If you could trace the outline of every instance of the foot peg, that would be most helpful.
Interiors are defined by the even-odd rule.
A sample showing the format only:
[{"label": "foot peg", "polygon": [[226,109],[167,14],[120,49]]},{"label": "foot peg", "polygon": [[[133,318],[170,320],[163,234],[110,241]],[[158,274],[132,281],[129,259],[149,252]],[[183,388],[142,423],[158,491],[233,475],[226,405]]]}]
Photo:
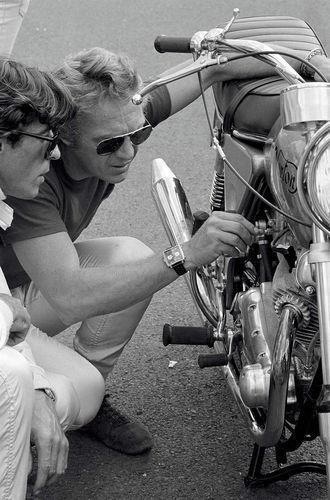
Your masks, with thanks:
[{"label": "foot peg", "polygon": [[199,355],[198,360],[198,364],[201,369],[207,367],[224,366],[228,364],[228,357],[227,355],[223,353],[224,354],[213,354]]},{"label": "foot peg", "polygon": [[195,327],[173,326],[165,324],[163,328],[163,344],[166,346],[170,344],[197,345],[206,345],[212,348],[215,340],[212,326],[204,327]]}]

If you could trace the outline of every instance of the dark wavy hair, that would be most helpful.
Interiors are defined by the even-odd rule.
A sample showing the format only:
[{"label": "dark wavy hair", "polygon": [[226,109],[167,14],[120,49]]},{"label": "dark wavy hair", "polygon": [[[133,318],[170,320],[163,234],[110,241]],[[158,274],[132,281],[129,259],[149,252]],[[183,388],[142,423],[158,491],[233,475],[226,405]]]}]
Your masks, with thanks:
[{"label": "dark wavy hair", "polygon": [[67,121],[73,118],[76,112],[76,107],[69,91],[54,75],[37,69],[33,67],[28,67],[19,62],[0,57],[0,129],[9,131],[28,125],[34,121],[39,120],[41,123],[49,125],[51,129],[56,130]]}]

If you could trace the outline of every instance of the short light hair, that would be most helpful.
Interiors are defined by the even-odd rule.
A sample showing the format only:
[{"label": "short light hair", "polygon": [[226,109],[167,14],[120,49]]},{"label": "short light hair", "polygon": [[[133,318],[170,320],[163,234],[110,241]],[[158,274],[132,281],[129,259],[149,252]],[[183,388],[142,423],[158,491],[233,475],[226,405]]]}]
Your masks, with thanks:
[{"label": "short light hair", "polygon": [[10,131],[29,124],[37,120],[47,125],[54,130],[58,128],[68,120],[72,119],[76,111],[76,107],[70,93],[58,79],[52,75],[32,67],[28,67],[19,62],[0,57],[0,129]]},{"label": "short light hair", "polygon": [[96,104],[103,98],[116,98],[122,100],[127,100],[138,90],[141,85],[141,79],[133,63],[128,56],[116,54],[104,48],[94,47],[69,56],[65,60],[62,66],[55,71],[55,75],[63,82],[71,93],[79,111],[83,111]]}]

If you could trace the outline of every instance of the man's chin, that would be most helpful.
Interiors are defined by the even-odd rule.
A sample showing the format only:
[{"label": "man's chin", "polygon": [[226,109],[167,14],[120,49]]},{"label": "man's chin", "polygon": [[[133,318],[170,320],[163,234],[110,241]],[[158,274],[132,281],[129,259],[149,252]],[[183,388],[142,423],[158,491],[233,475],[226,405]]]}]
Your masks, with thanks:
[{"label": "man's chin", "polygon": [[26,186],[21,190],[13,190],[9,195],[20,199],[32,199],[38,196],[40,184],[33,186]]},{"label": "man's chin", "polygon": [[128,171],[126,171],[120,174],[116,175],[109,176],[106,180],[105,178],[105,180],[110,183],[113,184],[121,183],[122,182],[126,179],[128,175]]},{"label": "man's chin", "polygon": [[123,182],[123,181],[127,179],[125,178],[128,176],[124,175],[126,176],[117,177],[113,179],[112,178],[109,182],[112,184],[115,184]]}]

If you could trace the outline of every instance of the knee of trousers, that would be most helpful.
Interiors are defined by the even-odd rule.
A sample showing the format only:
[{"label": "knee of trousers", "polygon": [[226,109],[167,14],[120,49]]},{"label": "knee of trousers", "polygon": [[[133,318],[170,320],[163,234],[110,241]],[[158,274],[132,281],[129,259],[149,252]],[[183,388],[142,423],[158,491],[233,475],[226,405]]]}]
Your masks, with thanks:
[{"label": "knee of trousers", "polygon": [[103,266],[111,265],[115,263],[119,266],[121,262],[135,262],[153,255],[154,251],[141,241],[135,238],[126,236],[119,236],[117,237],[101,238],[81,241],[75,244],[75,246],[79,256],[80,262],[83,267]]},{"label": "knee of trousers", "polygon": [[154,254],[153,250],[140,240],[139,241],[137,238],[125,236],[123,237],[116,237],[117,243],[120,248],[120,257],[125,261],[134,261],[143,259],[149,257]]},{"label": "knee of trousers", "polygon": [[105,393],[105,383],[104,379],[99,371],[95,367],[91,365],[89,373],[86,377],[85,384],[85,388],[86,396],[84,400],[84,404],[81,407],[78,418],[77,423],[78,426],[82,426],[88,423],[95,417],[98,412],[103,400]]},{"label": "knee of trousers", "polygon": [[70,429],[74,430],[86,424],[95,417],[101,405],[105,391],[105,383],[103,378],[97,369],[90,365],[80,375],[79,381],[76,380],[72,381],[64,376],[56,374],[57,379],[57,387],[55,390],[57,398],[56,406],[56,410],[60,418],[62,427],[65,430]]}]

